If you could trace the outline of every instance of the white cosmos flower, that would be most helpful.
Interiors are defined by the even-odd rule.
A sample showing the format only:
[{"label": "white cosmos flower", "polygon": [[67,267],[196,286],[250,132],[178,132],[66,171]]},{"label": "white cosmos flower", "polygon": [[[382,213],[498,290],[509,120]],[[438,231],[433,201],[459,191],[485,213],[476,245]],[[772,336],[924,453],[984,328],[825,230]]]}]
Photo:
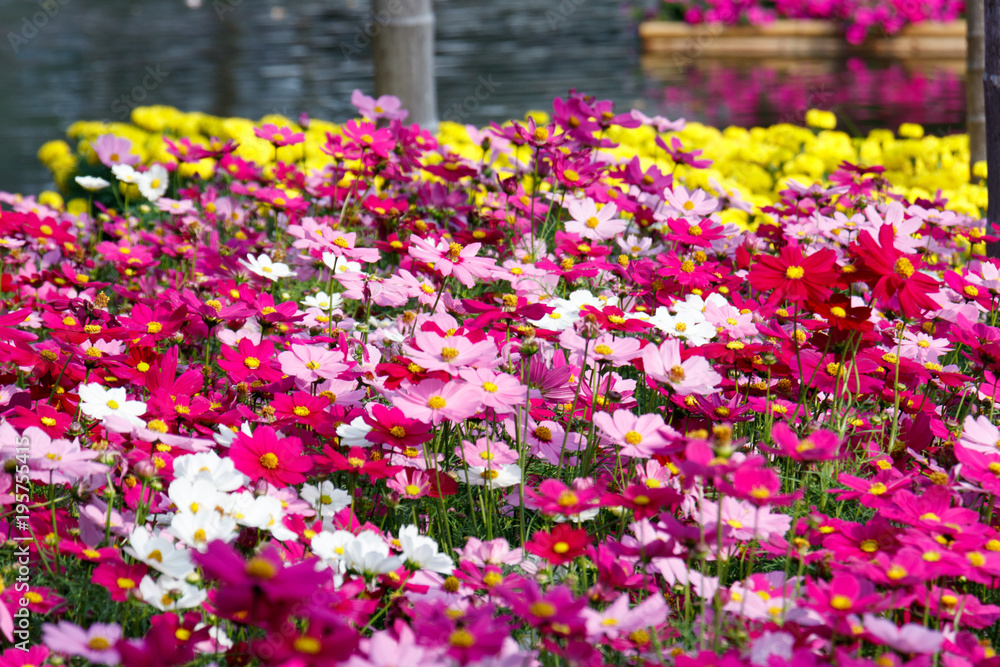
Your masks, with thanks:
[{"label": "white cosmos flower", "polygon": [[134,426],[141,428],[147,425],[139,416],[146,412],[146,406],[144,402],[127,400],[126,388],[107,388],[95,382],[79,386],[78,393],[81,399],[80,408],[84,414],[96,420],[104,421],[108,417],[113,415],[125,420]]},{"label": "white cosmos flower", "polygon": [[705,319],[704,313],[690,309],[683,310],[676,315],[671,315],[665,307],[659,306],[653,316],[649,317],[647,321],[661,331],[670,336],[685,339],[695,346],[704,345],[717,335],[717,328]]},{"label": "white cosmos flower", "polygon": [[317,485],[305,484],[300,492],[300,497],[316,508],[321,517],[333,516],[352,503],[349,492],[336,488],[331,481],[324,481]]},{"label": "white cosmos flower", "polygon": [[218,512],[205,512],[200,514],[184,513],[176,514],[172,519],[169,531],[183,543],[200,551],[204,551],[208,543],[214,540],[222,540],[228,543],[237,537],[238,527],[234,518],[226,516],[220,516]]},{"label": "white cosmos flower", "polygon": [[429,570],[450,576],[453,570],[453,562],[448,556],[439,552],[439,546],[432,538],[420,535],[416,526],[408,525],[401,529],[398,537],[405,561],[409,564],[423,570]]},{"label": "white cosmos flower", "polygon": [[468,473],[464,470],[457,471],[460,479],[468,484],[478,486],[484,486],[488,484],[493,488],[504,488],[520,483],[522,474],[520,467],[514,463],[491,468],[474,466],[468,466]]},{"label": "white cosmos flower", "polygon": [[400,558],[389,555],[389,546],[379,535],[371,531],[361,531],[355,539],[345,545],[344,563],[349,570],[368,575],[386,574],[397,569],[402,566],[403,562]]},{"label": "white cosmos flower", "polygon": [[147,574],[140,582],[139,592],[144,602],[164,612],[199,607],[207,598],[207,593],[181,579],[164,576],[155,581]]},{"label": "white cosmos flower", "polygon": [[138,182],[138,187],[141,194],[151,202],[155,202],[165,194],[169,183],[169,176],[166,168],[159,164],[153,164],[147,172],[140,174]]},{"label": "white cosmos flower", "polygon": [[81,187],[89,191],[94,192],[109,186],[110,182],[100,177],[86,176],[78,176],[74,179]]},{"label": "white cosmos flower", "polygon": [[121,182],[129,184],[134,184],[138,182],[140,175],[134,168],[126,164],[118,164],[111,167],[111,169],[115,177]]},{"label": "white cosmos flower", "polygon": [[173,480],[168,488],[168,496],[177,507],[179,512],[186,512],[194,514],[199,514],[205,512],[214,512],[218,506],[226,504],[226,498],[224,494],[218,491],[211,479],[202,477],[194,480],[189,480],[182,478]]},{"label": "white cosmos flower", "polygon": [[342,424],[336,428],[337,435],[340,439],[341,445],[349,447],[366,447],[371,445],[365,438],[372,429],[365,421],[363,417],[357,417],[349,424]]},{"label": "white cosmos flower", "polygon": [[174,459],[174,472],[175,480],[182,479],[192,482],[199,479],[208,479],[219,492],[231,492],[248,483],[248,478],[242,473],[236,470],[232,458],[223,458],[214,452],[210,451],[180,456]]},{"label": "white cosmos flower", "polygon": [[278,280],[278,279],[292,276],[293,274],[288,265],[280,262],[273,262],[268,255],[263,254],[255,258],[253,255],[248,255],[246,259],[239,260],[242,265],[255,274],[269,280]]},{"label": "white cosmos flower", "polygon": [[304,298],[302,302],[304,306],[318,308],[324,311],[328,311],[331,307],[336,309],[343,303],[343,299],[342,295],[338,294],[329,295],[321,291],[315,295]]},{"label": "white cosmos flower", "polygon": [[182,579],[195,570],[189,551],[185,549],[178,549],[174,543],[162,537],[155,537],[144,527],[139,526],[133,531],[129,538],[130,549],[126,547],[125,551],[147,565],[171,577]]},{"label": "white cosmos flower", "polygon": [[343,561],[346,553],[346,546],[356,538],[353,534],[344,530],[338,530],[330,532],[324,530],[317,535],[311,540],[310,547],[313,552],[321,558],[328,561],[339,562]]}]

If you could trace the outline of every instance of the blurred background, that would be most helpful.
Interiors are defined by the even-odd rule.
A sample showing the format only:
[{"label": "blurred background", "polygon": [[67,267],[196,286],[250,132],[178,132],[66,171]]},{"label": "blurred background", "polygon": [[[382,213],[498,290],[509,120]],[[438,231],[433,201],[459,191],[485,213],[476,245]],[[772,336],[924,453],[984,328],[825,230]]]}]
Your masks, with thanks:
[{"label": "blurred background", "polygon": [[[52,186],[49,174],[37,161],[36,150],[46,141],[62,137],[69,124],[77,120],[125,121],[134,105],[167,104],[185,110],[256,119],[276,112],[296,119],[300,113],[337,122],[353,116],[349,95],[355,88],[373,94],[371,41],[365,32],[374,22],[366,0],[0,0],[0,191],[35,193]],[[610,0],[435,0],[438,107],[440,119],[481,125],[518,117],[533,109],[551,110],[551,100],[573,88],[618,103],[619,107],[724,126],[800,122],[805,109],[813,107],[836,111],[842,130],[859,135],[879,126],[894,129],[904,121],[924,124],[928,133],[947,134],[965,129],[964,62],[837,59],[815,60],[714,59],[707,57],[640,56],[637,8]]]}]

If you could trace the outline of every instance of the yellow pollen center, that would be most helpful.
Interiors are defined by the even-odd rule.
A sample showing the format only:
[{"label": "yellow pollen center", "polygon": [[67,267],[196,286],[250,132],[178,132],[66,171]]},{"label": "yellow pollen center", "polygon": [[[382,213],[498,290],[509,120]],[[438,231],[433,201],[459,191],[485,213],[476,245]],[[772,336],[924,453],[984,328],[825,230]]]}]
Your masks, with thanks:
[{"label": "yellow pollen center", "polygon": [[278,457],[274,453],[268,452],[259,457],[259,463],[265,468],[271,470],[278,468],[279,461]]},{"label": "yellow pollen center", "polygon": [[801,279],[804,275],[804,271],[803,267],[799,266],[789,266],[786,270],[786,277],[790,279]]}]

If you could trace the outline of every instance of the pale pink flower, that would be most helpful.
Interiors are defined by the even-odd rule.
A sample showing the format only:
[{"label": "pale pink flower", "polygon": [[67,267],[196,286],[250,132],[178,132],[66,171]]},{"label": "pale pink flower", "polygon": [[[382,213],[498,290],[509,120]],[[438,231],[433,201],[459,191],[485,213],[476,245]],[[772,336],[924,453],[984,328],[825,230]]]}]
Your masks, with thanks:
[{"label": "pale pink flower", "polygon": [[641,354],[646,375],[668,385],[679,395],[687,395],[691,394],[708,395],[716,392],[722,378],[704,357],[694,356],[682,361],[680,350],[680,341],[669,337],[659,347],[647,345]]},{"label": "pale pink flower", "polygon": [[404,349],[404,354],[416,364],[430,371],[443,370],[455,375],[460,369],[471,366],[490,365],[497,359],[497,348],[490,337],[475,343],[464,336],[456,335],[445,337],[430,331],[417,331]]},{"label": "pale pink flower", "polygon": [[488,438],[480,438],[474,443],[464,440],[461,447],[455,447],[455,453],[470,465],[479,466],[496,466],[518,462],[518,453],[501,441],[495,441]]},{"label": "pale pink flower", "polygon": [[458,550],[462,558],[469,561],[478,566],[491,565],[499,566],[506,564],[516,565],[522,561],[522,549],[512,549],[505,538],[497,538],[483,543],[477,538],[471,537],[466,541],[464,549]]},{"label": "pale pink flower", "polygon": [[965,417],[963,432],[958,444],[976,452],[996,454],[1000,451],[1000,430],[984,415],[974,418],[970,415]]},{"label": "pale pink flower", "polygon": [[323,379],[335,379],[348,369],[347,365],[342,363],[343,355],[320,346],[310,345],[292,345],[290,349],[279,354],[277,358],[281,366],[282,372],[306,382],[313,382]]},{"label": "pale pink flower", "polygon": [[516,378],[506,373],[498,373],[486,368],[464,369],[459,371],[459,376],[471,384],[482,388],[483,392],[482,397],[483,406],[494,409],[499,414],[509,414],[524,403],[528,397],[540,395],[537,389],[529,390]]},{"label": "pale pink flower", "polygon": [[452,275],[463,285],[470,288],[475,285],[477,279],[488,279],[495,265],[495,260],[476,256],[482,244],[473,243],[466,246],[453,242],[441,240],[436,244],[415,236],[410,236],[411,245],[408,252],[416,260],[433,264],[435,271],[446,277]]},{"label": "pale pink flower", "polygon": [[65,655],[82,657],[90,662],[108,665],[117,665],[120,661],[120,655],[115,645],[122,636],[121,627],[116,624],[108,624],[94,623],[86,630],[69,621],[63,620],[57,624],[45,623],[42,627],[43,634],[42,641],[50,650]]},{"label": "pale pink flower", "polygon": [[565,231],[592,240],[606,240],[614,238],[623,232],[628,225],[627,221],[615,217],[617,210],[616,206],[610,203],[605,204],[599,211],[595,202],[588,198],[583,200],[571,199],[566,202],[566,208],[571,218],[564,223]]},{"label": "pale pink flower", "polygon": [[686,217],[705,216],[715,212],[718,208],[718,200],[709,196],[704,190],[698,189],[689,193],[685,187],[678,185],[672,189],[668,188],[664,190],[664,199],[669,209],[678,214]]},{"label": "pale pink flower", "polygon": [[389,397],[393,404],[401,409],[406,417],[436,425],[446,420],[460,422],[476,414],[480,408],[482,390],[464,381],[453,381],[445,382],[431,378],[418,384],[405,387],[402,391],[392,393]]},{"label": "pale pink flower", "polygon": [[637,458],[649,458],[656,452],[657,448],[662,447],[666,442],[659,432],[665,425],[663,418],[656,414],[637,415],[628,410],[617,410],[612,414],[600,412],[593,416],[593,422],[601,431],[609,442],[619,448],[622,456]]},{"label": "pale pink flower", "polygon": [[132,143],[129,139],[111,134],[105,134],[100,136],[91,144],[101,163],[108,167],[120,164],[133,165],[141,161],[141,157],[131,152]]}]

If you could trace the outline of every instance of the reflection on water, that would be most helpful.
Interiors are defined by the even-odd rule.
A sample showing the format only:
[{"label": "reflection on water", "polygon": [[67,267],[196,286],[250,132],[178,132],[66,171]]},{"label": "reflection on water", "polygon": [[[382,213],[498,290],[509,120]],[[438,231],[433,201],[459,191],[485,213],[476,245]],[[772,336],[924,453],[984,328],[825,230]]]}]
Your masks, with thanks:
[{"label": "reflection on water", "polygon": [[[79,119],[123,120],[136,104],[170,104],[182,109],[255,118],[274,112],[296,117],[300,112],[332,120],[344,120],[353,112],[348,100],[354,87],[373,92],[370,45],[364,29],[374,30],[368,0],[203,0],[199,9],[189,9],[182,0],[56,0],[59,9],[36,30],[32,24],[40,7],[36,0],[0,0],[0,189],[33,193],[50,186],[49,174],[38,164],[34,154],[44,141],[62,136],[68,124]],[[784,65],[727,68],[724,64],[695,61],[689,68],[664,74],[664,65],[640,61],[634,25],[618,0],[505,0],[491,4],[474,0],[436,0],[439,110],[442,118],[480,124],[524,114],[527,109],[551,108],[551,99],[573,88],[652,113],[718,123],[766,123],[781,119],[808,99],[812,78]],[[934,107],[936,123],[957,128],[962,122],[964,91],[956,74],[942,85],[933,73],[920,94],[904,103],[896,97],[913,91],[906,82],[879,97],[881,73],[872,74],[868,97],[852,97],[857,80],[843,63],[827,63],[826,83],[833,102],[819,105],[846,113],[862,130]],[[492,82],[493,91],[480,100],[473,96],[483,77]],[[914,103],[912,99],[932,100],[933,104]],[[897,107],[897,115],[882,112]]]}]

